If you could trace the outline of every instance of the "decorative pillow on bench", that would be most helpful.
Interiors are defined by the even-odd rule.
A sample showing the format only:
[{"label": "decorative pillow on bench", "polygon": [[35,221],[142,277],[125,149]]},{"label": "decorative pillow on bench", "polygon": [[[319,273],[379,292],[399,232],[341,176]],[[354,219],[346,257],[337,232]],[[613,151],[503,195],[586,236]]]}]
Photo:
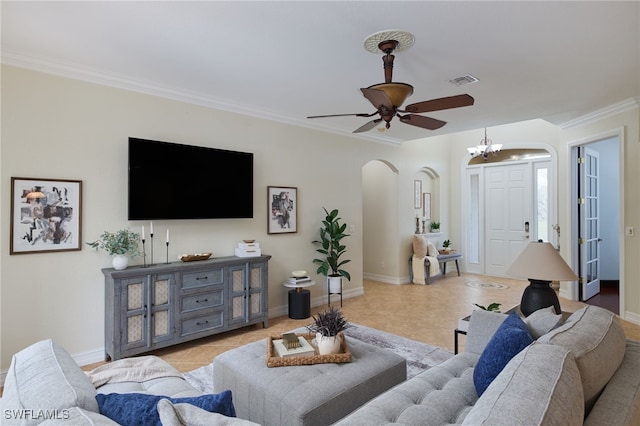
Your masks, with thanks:
[{"label": "decorative pillow on bench", "polygon": [[502,323],[486,346],[474,368],[473,378],[477,394],[481,396],[486,389],[515,355],[531,344],[533,340],[526,325],[516,312],[512,312]]},{"label": "decorative pillow on bench", "polygon": [[122,425],[162,426],[157,407],[159,401],[165,399],[175,404],[184,403],[190,404],[210,412],[215,412],[230,417],[235,417],[236,413],[232,401],[232,395],[230,389],[218,394],[213,394],[196,397],[174,398],[163,396],[135,393],[119,394],[115,393],[107,394],[98,394],[96,398],[101,414]]}]

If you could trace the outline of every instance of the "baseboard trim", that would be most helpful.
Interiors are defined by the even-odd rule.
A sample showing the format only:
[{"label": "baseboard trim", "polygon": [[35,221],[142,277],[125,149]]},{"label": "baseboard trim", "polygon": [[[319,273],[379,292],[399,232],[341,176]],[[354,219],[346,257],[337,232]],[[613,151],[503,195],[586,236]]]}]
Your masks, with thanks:
[{"label": "baseboard trim", "polygon": [[375,274],[367,273],[363,273],[363,279],[373,281],[389,284],[399,285],[406,284],[410,283],[410,277],[408,276],[397,278],[399,277],[391,277]]},{"label": "baseboard trim", "polygon": [[640,314],[637,314],[629,311],[625,311],[625,315],[624,318],[625,320],[635,324],[638,325],[640,325]]}]

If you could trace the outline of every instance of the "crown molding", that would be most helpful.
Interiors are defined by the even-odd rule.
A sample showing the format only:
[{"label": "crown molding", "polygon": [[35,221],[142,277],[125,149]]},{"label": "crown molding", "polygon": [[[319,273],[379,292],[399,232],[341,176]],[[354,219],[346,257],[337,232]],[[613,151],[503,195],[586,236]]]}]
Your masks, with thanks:
[{"label": "crown molding", "polygon": [[272,111],[260,110],[253,108],[224,99],[209,97],[180,89],[157,85],[153,82],[134,79],[128,76],[91,69],[80,65],[55,59],[23,54],[6,48],[2,53],[1,60],[3,64],[68,78],[145,94],[209,108],[216,109],[289,125],[317,130],[364,140],[394,145],[400,145],[403,141],[396,138],[387,137],[380,134],[356,134],[336,130],[327,126],[312,123],[307,120],[296,119],[278,114]]},{"label": "crown molding", "polygon": [[617,103],[601,109],[597,110],[561,124],[559,127],[563,130],[565,130],[582,126],[631,110],[640,108],[640,97],[633,97]]}]

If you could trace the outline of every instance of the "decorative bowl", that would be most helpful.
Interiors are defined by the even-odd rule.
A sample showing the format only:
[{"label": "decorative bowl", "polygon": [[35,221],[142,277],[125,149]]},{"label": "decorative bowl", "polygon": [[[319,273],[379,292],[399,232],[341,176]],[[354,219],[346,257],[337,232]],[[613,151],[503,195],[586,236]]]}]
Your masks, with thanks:
[{"label": "decorative bowl", "polygon": [[296,270],[298,271],[293,271],[291,272],[292,276],[297,278],[300,277],[306,276],[307,272],[308,271],[300,270]]},{"label": "decorative bowl", "polygon": [[179,256],[179,259],[184,262],[198,261],[202,260],[206,260],[210,258],[212,254],[213,253],[207,252],[203,253],[189,254],[183,254]]},{"label": "decorative bowl", "polygon": [[243,242],[249,244],[254,243],[255,241],[255,239],[244,239]]}]

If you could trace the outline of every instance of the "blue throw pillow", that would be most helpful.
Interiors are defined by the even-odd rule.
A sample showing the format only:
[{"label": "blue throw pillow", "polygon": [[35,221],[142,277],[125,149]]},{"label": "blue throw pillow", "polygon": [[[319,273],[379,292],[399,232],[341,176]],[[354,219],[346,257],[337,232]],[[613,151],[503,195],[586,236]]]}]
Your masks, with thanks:
[{"label": "blue throw pillow", "polygon": [[533,342],[533,340],[525,323],[515,312],[512,312],[504,321],[492,337],[482,353],[474,369],[473,377],[475,386],[478,396],[482,394],[514,356]]},{"label": "blue throw pillow", "polygon": [[132,426],[150,426],[154,425],[162,426],[156,404],[162,399],[166,399],[174,403],[188,403],[208,411],[222,414],[229,417],[235,417],[236,413],[232,401],[232,395],[230,389],[218,394],[213,394],[196,397],[171,398],[163,396],[135,393],[121,394],[114,393],[108,394],[97,394],[96,398],[99,406],[100,413],[121,425]]}]

